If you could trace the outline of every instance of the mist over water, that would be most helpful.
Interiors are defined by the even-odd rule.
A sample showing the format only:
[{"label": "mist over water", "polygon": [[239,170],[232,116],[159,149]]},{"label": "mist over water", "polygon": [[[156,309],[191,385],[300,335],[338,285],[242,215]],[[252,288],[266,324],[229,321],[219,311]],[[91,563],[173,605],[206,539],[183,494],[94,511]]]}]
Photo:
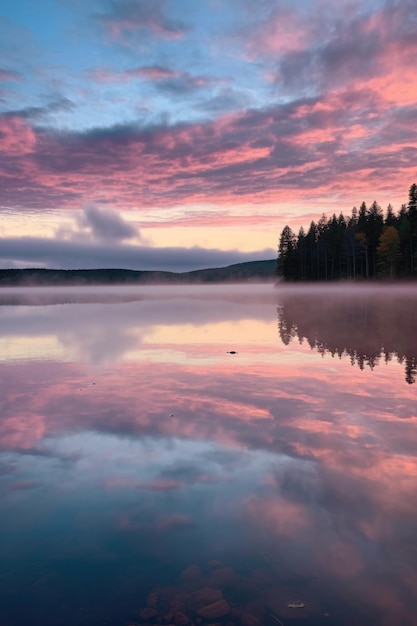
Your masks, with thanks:
[{"label": "mist over water", "polygon": [[[309,286],[305,288],[264,285],[190,286],[0,290],[0,563],[0,624],[15,626],[30,624],[56,625],[201,624],[219,623],[249,626],[287,624],[369,625],[415,625],[417,486],[416,286]],[[224,600],[223,615],[207,618],[201,596],[209,607],[215,598]]]}]

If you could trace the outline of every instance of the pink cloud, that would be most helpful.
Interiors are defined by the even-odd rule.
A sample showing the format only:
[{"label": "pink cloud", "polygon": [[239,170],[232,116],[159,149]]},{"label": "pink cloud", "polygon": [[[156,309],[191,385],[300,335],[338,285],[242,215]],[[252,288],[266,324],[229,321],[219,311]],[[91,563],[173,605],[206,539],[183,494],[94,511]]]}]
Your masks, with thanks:
[{"label": "pink cloud", "polygon": [[[2,116],[0,123],[5,142],[0,163],[4,203],[30,207],[75,207],[81,202],[114,202],[119,208],[164,206],[176,204],[211,203],[218,205],[235,205],[238,200],[248,203],[304,203],[307,191],[310,202],[337,194],[340,208],[348,210],[368,193],[399,205],[406,195],[417,152],[409,129],[407,141],[399,132],[386,143],[383,133],[404,126],[401,110],[370,89],[330,94],[321,98],[309,98],[263,111],[252,111],[223,117],[213,122],[146,129],[130,125],[79,133],[57,133],[33,127],[25,119]],[[18,160],[15,168],[10,169],[10,157]],[[340,201],[346,202],[348,207],[341,207]]]},{"label": "pink cloud", "polygon": [[182,74],[180,73],[159,65],[155,65],[151,66],[142,66],[130,68],[122,71],[116,71],[103,67],[96,67],[88,72],[88,76],[97,82],[106,83],[128,82],[136,78],[142,78],[151,81],[157,81],[176,78]]},{"label": "pink cloud", "polygon": [[193,521],[189,515],[182,513],[172,513],[161,518],[157,523],[157,529],[161,531],[174,530],[184,529],[194,525]]},{"label": "pink cloud", "polygon": [[0,155],[15,157],[21,157],[30,154],[35,150],[37,138],[36,133],[24,120],[16,116],[0,117]]},{"label": "pink cloud", "polygon": [[146,78],[149,80],[159,80],[173,78],[177,77],[179,73],[164,67],[156,65],[152,66],[144,66],[127,70],[126,69],[126,73],[130,76],[138,76]]},{"label": "pink cloud", "polygon": [[[258,226],[269,226],[278,230],[277,221],[282,219],[282,213],[278,216],[256,213],[258,214],[237,214],[233,212],[228,213],[224,211],[220,211],[216,213],[216,226],[232,227],[241,226],[245,227]],[[207,210],[193,211],[190,209],[186,214],[170,218],[170,224],[175,227],[199,227],[212,226],[213,222],[213,216],[209,209]],[[146,228],[165,228],[165,223],[161,221],[154,221],[146,220]],[[311,219],[316,219],[317,215],[312,213]],[[293,216],[288,216],[288,218],[293,218]]]},{"label": "pink cloud", "polygon": [[138,481],[134,477],[130,476],[123,476],[108,476],[103,482],[103,486],[106,491],[115,491],[125,489],[131,489],[136,487]]},{"label": "pink cloud", "polygon": [[132,35],[136,35],[141,32],[165,39],[172,40],[183,38],[187,30],[186,26],[181,22],[171,18],[166,14],[164,4],[159,0],[143,0],[140,2],[133,0],[119,0],[119,2],[111,2],[107,13],[96,15],[97,20],[103,26],[110,37],[115,40],[127,45],[134,45],[134,37],[132,40]]},{"label": "pink cloud", "polygon": [[13,492],[31,489],[36,488],[40,483],[36,481],[26,480],[21,480],[7,485],[6,490],[8,492]]},{"label": "pink cloud", "polygon": [[[417,89],[417,71],[415,62],[417,46],[411,25],[415,19],[415,3],[405,0],[397,3],[387,2],[380,7],[358,12],[358,4],[354,2],[339,3],[327,11],[323,3],[313,15],[300,9],[272,9],[267,17],[256,28],[244,33],[244,43],[252,58],[267,60],[266,76],[294,99],[295,94],[312,93],[330,94],[339,91],[358,91],[370,89],[387,103],[398,106],[415,104]],[[370,132],[375,131],[370,124]]]},{"label": "pink cloud", "polygon": [[158,492],[162,492],[175,490],[183,487],[183,483],[175,480],[167,479],[157,479],[148,483],[137,483],[136,486],[137,489],[141,489]]},{"label": "pink cloud", "polygon": [[247,500],[246,505],[247,513],[252,520],[278,539],[293,538],[305,534],[309,531],[311,531],[312,521],[311,517],[306,507],[299,503],[292,502],[283,498],[276,497],[272,498],[260,498],[253,496]]},{"label": "pink cloud", "polygon": [[[407,451],[409,445],[416,445],[411,423],[396,416],[396,398],[389,394],[378,402],[372,401],[373,420],[367,421],[361,417],[364,408],[377,393],[379,380],[372,386],[372,371],[364,380],[364,372],[352,367],[348,359],[340,362],[340,381],[325,395],[319,391],[327,388],[328,367],[332,367],[330,356],[325,360],[317,359],[312,384],[303,383],[303,364],[287,364],[285,373],[281,372],[281,389],[276,389],[276,364],[253,363],[239,366],[239,388],[235,386],[236,366],[225,354],[225,362],[210,366],[210,384],[205,373],[183,365],[174,370],[167,364],[158,364],[156,370],[142,363],[120,366],[114,374],[110,371],[100,376],[100,385],[85,387],[83,379],[75,378],[71,367],[60,365],[49,368],[50,384],[46,387],[38,382],[37,370],[27,367],[20,372],[28,383],[38,387],[35,406],[29,398],[21,404],[19,417],[4,412],[0,425],[2,447],[30,448],[41,444],[45,437],[52,438],[66,432],[77,432],[86,428],[116,431],[122,433],[214,441],[232,448],[258,447],[284,452],[306,460],[315,460],[342,471],[349,467],[349,472],[373,481],[382,475],[393,481],[413,479],[417,473],[415,460]],[[130,487],[160,491],[183,487],[183,480],[157,477],[149,482],[139,481],[129,482]],[[398,436],[396,455],[388,458],[380,438],[374,432],[382,433],[391,442]],[[408,406],[413,404],[413,390],[403,383],[401,402]],[[344,406],[345,401],[349,403],[349,413],[359,417],[352,419],[345,411],[335,412],[331,406]],[[175,392],[178,376],[187,383],[180,395]],[[363,389],[366,394],[362,396],[349,394],[345,399],[346,389]],[[13,383],[10,388],[2,387],[3,398],[13,393]],[[193,346],[189,356],[200,355],[201,347]],[[260,396],[254,381],[260,379],[263,392]],[[392,372],[379,372],[392,381]],[[116,488],[119,484],[110,481],[107,488]],[[402,435],[395,429],[402,422]],[[403,374],[399,367],[398,374],[400,385]],[[176,418],[168,418],[174,407]],[[243,343],[238,352],[246,353]],[[323,420],[322,415],[330,415],[329,420]],[[311,354],[308,345],[304,352]],[[5,377],[4,386],[10,384]],[[195,476],[196,481],[206,480]]]},{"label": "pink cloud", "polygon": [[296,13],[293,6],[292,10],[281,8],[275,10],[269,15],[267,19],[257,26],[255,30],[249,33],[245,30],[244,34],[245,40],[245,49],[250,59],[254,59],[260,55],[269,55],[273,56],[293,51],[305,49],[306,44],[311,44],[313,39],[312,27],[305,23],[301,15]]},{"label": "pink cloud", "polygon": [[20,80],[21,78],[20,74],[17,72],[10,70],[2,68],[0,68],[0,81],[13,81]]},{"label": "pink cloud", "polygon": [[47,427],[44,415],[38,415],[32,412],[25,415],[18,415],[4,416],[0,422],[0,446],[4,449],[29,449],[41,442],[46,432]]},{"label": "pink cloud", "polygon": [[146,30],[155,35],[167,39],[179,39],[183,37],[183,32],[179,29],[167,25],[157,19],[149,18],[141,22],[137,21],[133,22],[130,19],[116,18],[105,20],[106,29],[112,39],[121,41],[126,44],[129,42],[126,36],[139,30]]},{"label": "pink cloud", "polygon": [[178,489],[184,486],[183,482],[169,479],[157,479],[147,482],[141,482],[131,476],[108,476],[103,483],[104,488],[110,491],[122,489],[134,489],[157,492],[167,492]]},{"label": "pink cloud", "polygon": [[339,537],[334,537],[323,543],[322,541],[319,546],[313,544],[312,548],[314,553],[312,560],[317,567],[328,574],[349,580],[357,576],[364,569],[364,562],[359,550],[355,544],[351,541],[350,542]]}]

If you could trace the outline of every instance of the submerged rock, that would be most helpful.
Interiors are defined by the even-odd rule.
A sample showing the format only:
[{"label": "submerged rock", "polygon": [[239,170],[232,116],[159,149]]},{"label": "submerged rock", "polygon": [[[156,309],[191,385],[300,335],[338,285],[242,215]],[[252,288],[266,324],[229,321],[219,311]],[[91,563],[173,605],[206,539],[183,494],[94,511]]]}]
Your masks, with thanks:
[{"label": "submerged rock", "polygon": [[206,619],[218,619],[224,617],[230,613],[230,607],[228,603],[223,599],[206,606],[198,610],[198,615]]},{"label": "submerged rock", "polygon": [[255,616],[253,614],[244,612],[246,613],[242,613],[241,618],[241,622],[242,626],[262,626],[262,622]]},{"label": "submerged rock", "polygon": [[178,611],[176,612],[175,612],[172,618],[172,622],[177,626],[187,626],[188,623],[189,625],[190,619],[184,612]]},{"label": "submerged rock", "polygon": [[192,594],[190,599],[190,603],[194,609],[198,611],[199,609],[222,599],[223,595],[221,590],[206,586],[196,591]]},{"label": "submerged rock", "polygon": [[212,570],[209,577],[209,582],[212,586],[221,588],[235,586],[237,581],[237,576],[233,568],[229,567],[223,567]]},{"label": "submerged rock", "polygon": [[158,615],[158,611],[151,607],[146,607],[139,611],[139,615],[142,620],[146,621],[151,620],[157,617]]},{"label": "submerged rock", "polygon": [[159,598],[159,592],[155,590],[154,590],[149,593],[147,600],[147,606],[156,609],[158,604]]},{"label": "submerged rock", "polygon": [[179,594],[173,598],[172,599],[169,604],[169,608],[172,613],[181,612],[185,612],[186,608],[186,603],[185,598],[187,597],[183,594]]},{"label": "submerged rock", "polygon": [[191,565],[185,569],[180,575],[180,578],[182,582],[194,582],[197,580],[201,580],[202,576],[202,572],[199,566],[195,565]]}]

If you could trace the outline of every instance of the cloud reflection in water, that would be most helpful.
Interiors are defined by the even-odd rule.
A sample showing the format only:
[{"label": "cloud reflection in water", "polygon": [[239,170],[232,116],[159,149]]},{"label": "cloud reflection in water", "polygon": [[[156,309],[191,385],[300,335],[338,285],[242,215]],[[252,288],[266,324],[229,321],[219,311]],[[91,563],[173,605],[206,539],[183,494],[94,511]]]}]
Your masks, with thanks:
[{"label": "cloud reflection in water", "polygon": [[[349,359],[324,359],[306,343],[279,341],[275,311],[279,308],[281,329],[296,328],[301,337],[313,337],[307,322],[315,323],[315,340],[330,348],[356,339],[350,332],[337,342],[332,318],[344,332],[343,311],[352,316],[346,298],[326,306],[323,320],[311,300],[309,310],[268,286],[159,293],[151,289],[138,301],[30,307],[12,306],[2,308],[2,342],[12,344],[52,336],[62,352],[2,360],[0,438],[3,535],[7,542],[2,555],[17,577],[16,560],[25,562],[28,554],[45,546],[46,536],[54,537],[50,546],[55,559],[78,558],[94,566],[107,559],[119,564],[120,576],[135,565],[129,559],[148,566],[148,582],[136,580],[142,591],[164,571],[178,574],[187,564],[217,557],[238,567],[261,571],[268,582],[258,596],[271,606],[271,593],[292,585],[293,591],[314,599],[322,614],[327,606],[343,620],[354,610],[355,623],[413,623],[410,601],[417,582],[417,561],[413,546],[417,517],[416,402],[414,386],[404,384],[402,365],[394,361],[369,369],[353,368]],[[400,331],[382,342],[381,300],[355,304],[363,326],[363,310],[367,310],[375,333],[366,339],[400,355]],[[77,546],[65,542],[67,536],[77,537]],[[400,326],[407,334],[411,328],[404,321]]]}]

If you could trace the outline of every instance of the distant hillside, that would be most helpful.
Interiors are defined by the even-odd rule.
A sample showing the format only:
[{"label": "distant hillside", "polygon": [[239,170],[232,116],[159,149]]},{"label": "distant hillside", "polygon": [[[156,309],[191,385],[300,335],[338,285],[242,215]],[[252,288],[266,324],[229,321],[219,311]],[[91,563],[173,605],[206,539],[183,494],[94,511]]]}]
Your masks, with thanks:
[{"label": "distant hillside", "polygon": [[277,274],[277,259],[272,260],[256,261],[236,264],[221,268],[198,270],[181,274],[180,275],[185,282],[225,282],[270,281],[276,280]]},{"label": "distant hillside", "polygon": [[26,269],[6,269],[0,270],[0,286],[32,286],[77,285],[146,284],[188,283],[255,282],[273,281],[276,277],[276,259],[271,260],[257,261],[236,264],[221,268],[207,269],[179,273],[159,271],[140,271],[120,269],[62,270],[32,268]]}]

